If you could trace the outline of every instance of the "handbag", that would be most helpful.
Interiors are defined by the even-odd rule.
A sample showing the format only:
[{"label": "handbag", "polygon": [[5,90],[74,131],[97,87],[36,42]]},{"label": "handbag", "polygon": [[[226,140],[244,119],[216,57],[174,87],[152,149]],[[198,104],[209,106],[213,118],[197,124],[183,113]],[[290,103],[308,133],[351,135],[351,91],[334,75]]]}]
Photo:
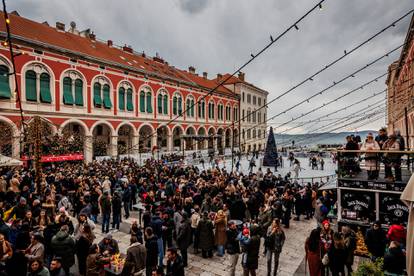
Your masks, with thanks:
[{"label": "handbag", "polygon": [[329,257],[327,253],[325,253],[322,259],[322,263],[325,267],[326,266],[329,264]]}]

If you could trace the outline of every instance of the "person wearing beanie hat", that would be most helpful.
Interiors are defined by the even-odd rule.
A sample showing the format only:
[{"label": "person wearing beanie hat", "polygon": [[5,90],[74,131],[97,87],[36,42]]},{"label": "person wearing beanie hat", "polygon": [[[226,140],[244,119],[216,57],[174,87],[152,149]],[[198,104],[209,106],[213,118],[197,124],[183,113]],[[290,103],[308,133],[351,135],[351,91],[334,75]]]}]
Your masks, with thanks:
[{"label": "person wearing beanie hat", "polygon": [[[323,257],[328,253],[331,248],[333,241],[333,237],[334,233],[332,229],[330,228],[330,224],[328,220],[324,220],[322,223],[322,227],[320,235],[321,243],[321,256]],[[325,275],[325,271],[329,272],[329,269],[327,265],[323,265],[322,268],[322,275]]]}]

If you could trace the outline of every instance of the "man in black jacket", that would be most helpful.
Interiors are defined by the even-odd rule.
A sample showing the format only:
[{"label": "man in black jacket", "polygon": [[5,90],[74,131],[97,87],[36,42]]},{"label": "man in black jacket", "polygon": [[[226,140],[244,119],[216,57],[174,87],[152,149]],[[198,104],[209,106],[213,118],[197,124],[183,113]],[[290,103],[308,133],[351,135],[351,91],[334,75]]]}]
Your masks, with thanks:
[{"label": "man in black jacket", "polygon": [[167,276],[184,276],[185,274],[184,270],[184,266],[180,255],[178,255],[177,250],[174,248],[169,248],[167,251]]},{"label": "man in black jacket", "polygon": [[365,238],[365,242],[367,246],[368,250],[372,255],[372,259],[376,260],[374,259],[385,256],[384,255],[384,254],[387,242],[385,230],[381,229],[381,224],[378,220],[373,224],[372,228],[367,230]]},{"label": "man in black jacket", "polygon": [[177,234],[177,245],[181,253],[184,267],[186,267],[188,259],[187,254],[187,250],[191,242],[192,235],[190,221],[189,222],[188,216],[186,212],[183,212],[182,216],[182,220]]},{"label": "man in black jacket", "polygon": [[119,230],[121,219],[122,206],[122,202],[119,192],[115,192],[112,201],[112,228],[115,228],[115,226],[117,230]]},{"label": "man in black jacket", "polygon": [[234,221],[230,221],[229,224],[229,228],[226,232],[227,236],[227,242],[226,247],[228,255],[229,253],[230,270],[229,275],[234,276],[240,252],[239,237],[239,232],[237,228],[237,226]]},{"label": "man in black jacket", "polygon": [[153,231],[151,227],[147,227],[145,230],[145,235],[146,239],[145,246],[147,251],[146,262],[146,276],[150,276],[152,272],[157,266],[158,249],[157,238],[158,237],[154,236]]}]

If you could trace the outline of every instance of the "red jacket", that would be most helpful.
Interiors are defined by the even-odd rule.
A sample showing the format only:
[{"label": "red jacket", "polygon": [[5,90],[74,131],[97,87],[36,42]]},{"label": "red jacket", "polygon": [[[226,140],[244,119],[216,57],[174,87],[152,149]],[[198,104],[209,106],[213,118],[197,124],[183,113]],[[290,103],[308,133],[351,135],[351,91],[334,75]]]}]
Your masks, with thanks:
[{"label": "red jacket", "polygon": [[388,231],[387,238],[391,241],[397,241],[397,242],[405,244],[406,242],[406,231],[404,226],[395,224],[393,226],[392,224]]}]

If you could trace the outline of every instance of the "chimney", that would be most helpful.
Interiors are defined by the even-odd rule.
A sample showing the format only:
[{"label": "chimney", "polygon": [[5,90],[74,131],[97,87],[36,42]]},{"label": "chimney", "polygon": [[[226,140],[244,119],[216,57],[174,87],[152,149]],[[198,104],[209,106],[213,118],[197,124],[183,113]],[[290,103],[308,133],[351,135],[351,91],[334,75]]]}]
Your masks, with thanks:
[{"label": "chimney", "polygon": [[94,41],[95,41],[96,37],[96,35],[92,32],[89,34],[89,38]]},{"label": "chimney", "polygon": [[223,76],[221,75],[223,74],[218,73],[217,76],[217,81],[220,82]]},{"label": "chimney", "polygon": [[107,40],[107,46],[112,47],[113,45],[113,41],[111,40]]},{"label": "chimney", "polygon": [[188,69],[188,70],[191,74],[195,74],[196,69],[192,66],[191,65]]},{"label": "chimney", "polygon": [[123,49],[123,51],[131,53],[133,53],[133,50],[131,46],[124,45],[122,49]]},{"label": "chimney", "polygon": [[203,78],[206,79],[207,79],[208,73],[207,72],[203,72]]},{"label": "chimney", "polygon": [[64,33],[65,29],[65,24],[60,22],[56,22],[56,29],[59,31],[63,31]]},{"label": "chimney", "polygon": [[245,73],[241,72],[238,73],[238,77],[241,81],[245,81]]}]

